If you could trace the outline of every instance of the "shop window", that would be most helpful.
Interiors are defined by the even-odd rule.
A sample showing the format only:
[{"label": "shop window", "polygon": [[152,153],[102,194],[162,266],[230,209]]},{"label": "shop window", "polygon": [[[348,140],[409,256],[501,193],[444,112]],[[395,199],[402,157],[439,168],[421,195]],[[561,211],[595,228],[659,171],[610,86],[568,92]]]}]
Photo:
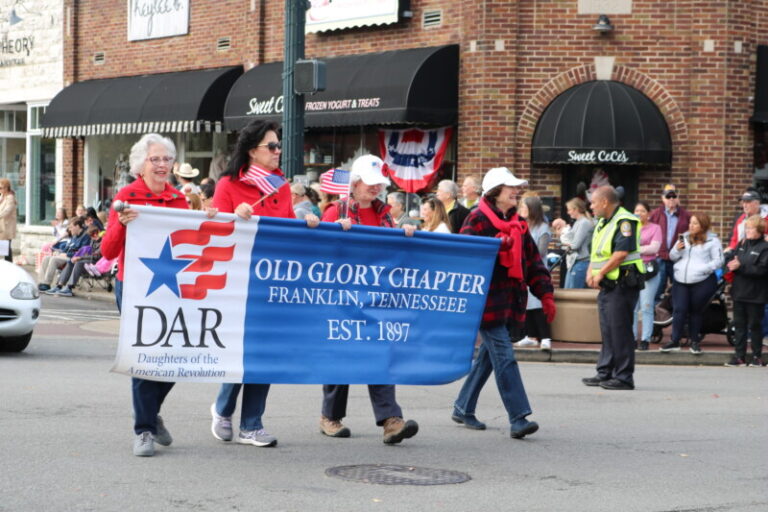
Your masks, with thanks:
[{"label": "shop window", "polygon": [[55,160],[56,152],[54,139],[49,139],[38,136],[29,137],[30,150],[29,154],[31,158],[25,185],[30,187],[30,204],[28,210],[31,224],[49,224],[55,217]]},{"label": "shop window", "polygon": [[205,177],[211,177],[216,180],[225,169],[228,160],[237,138],[237,133],[192,133],[184,135],[184,147],[180,149],[179,161],[188,163],[200,171],[200,175],[194,180],[198,182]]}]

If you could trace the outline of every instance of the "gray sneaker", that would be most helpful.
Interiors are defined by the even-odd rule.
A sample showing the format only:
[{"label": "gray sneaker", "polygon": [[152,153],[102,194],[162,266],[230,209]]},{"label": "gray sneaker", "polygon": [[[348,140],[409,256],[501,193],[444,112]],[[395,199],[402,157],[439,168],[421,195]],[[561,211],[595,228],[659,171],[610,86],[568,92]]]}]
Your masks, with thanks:
[{"label": "gray sneaker", "polygon": [[173,440],[171,435],[164,425],[162,418],[158,414],[157,419],[157,433],[154,437],[155,442],[163,446],[170,446]]},{"label": "gray sneaker", "polygon": [[155,451],[153,435],[148,430],[137,435],[134,440],[133,447],[133,455],[141,457],[148,457],[153,456]]},{"label": "gray sneaker", "polygon": [[233,435],[231,417],[227,417],[219,416],[216,410],[215,403],[211,405],[210,411],[212,416],[211,430],[214,437],[219,440],[227,442],[232,441]]},{"label": "gray sneaker", "polygon": [[277,445],[277,438],[271,435],[261,428],[260,430],[246,431],[240,431],[237,441],[242,444],[248,444],[260,447],[272,447]]}]

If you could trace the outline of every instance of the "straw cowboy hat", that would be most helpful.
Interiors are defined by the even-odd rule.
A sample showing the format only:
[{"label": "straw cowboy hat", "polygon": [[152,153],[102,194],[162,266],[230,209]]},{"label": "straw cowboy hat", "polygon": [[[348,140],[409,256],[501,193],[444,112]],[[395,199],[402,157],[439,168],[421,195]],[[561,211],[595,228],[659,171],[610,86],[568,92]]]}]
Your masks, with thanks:
[{"label": "straw cowboy hat", "polygon": [[178,176],[189,179],[194,178],[198,176],[200,172],[197,168],[193,168],[190,164],[186,163],[182,163],[177,172]]}]

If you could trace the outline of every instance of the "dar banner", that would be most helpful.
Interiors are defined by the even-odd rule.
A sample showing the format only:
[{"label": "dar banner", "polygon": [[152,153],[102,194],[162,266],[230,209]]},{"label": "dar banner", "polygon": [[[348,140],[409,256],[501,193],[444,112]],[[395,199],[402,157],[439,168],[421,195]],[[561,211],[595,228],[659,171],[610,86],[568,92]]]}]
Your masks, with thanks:
[{"label": "dar banner", "polygon": [[444,384],[467,374],[499,243],[498,239],[447,234],[421,233],[406,238],[404,230],[358,226],[345,233],[337,223],[323,223],[313,230],[300,220],[253,217],[249,222],[228,213],[207,219],[202,212],[134,206],[140,216],[128,225],[120,336],[114,371],[144,379],[170,381],[331,384]]}]

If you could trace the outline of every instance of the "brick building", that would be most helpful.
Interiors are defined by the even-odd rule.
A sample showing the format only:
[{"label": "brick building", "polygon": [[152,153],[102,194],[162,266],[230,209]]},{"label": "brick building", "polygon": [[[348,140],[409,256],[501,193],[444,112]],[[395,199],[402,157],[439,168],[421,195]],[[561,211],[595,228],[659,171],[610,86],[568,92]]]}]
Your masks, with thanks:
[{"label": "brick building", "polygon": [[[616,185],[625,186],[628,204],[642,198],[657,205],[662,184],[673,181],[682,192],[682,204],[694,211],[706,211],[714,218],[716,231],[723,235],[739,207],[737,198],[747,185],[766,183],[765,140],[768,115],[760,110],[765,92],[755,94],[758,45],[767,43],[768,0],[453,0],[391,0],[390,12],[371,21],[348,21],[346,27],[306,34],[306,57],[343,59],[371,53],[404,51],[385,62],[406,67],[412,48],[452,49],[456,55],[441,61],[442,69],[430,71],[435,91],[457,79],[456,97],[433,109],[444,116],[406,104],[400,117],[389,118],[378,112],[343,111],[333,120],[328,112],[307,113],[307,171],[339,165],[361,151],[377,152],[377,132],[384,127],[454,125],[456,130],[442,173],[457,178],[503,164],[526,178],[558,212],[563,202],[573,196],[580,181],[588,186],[599,169]],[[136,36],[135,31],[146,28],[147,17],[135,9],[131,23],[125,0],[64,0],[64,90],[103,79],[137,79],[114,90],[141,88],[141,76],[185,72],[178,88],[201,81],[196,72],[235,73],[219,85],[235,91],[248,80],[280,91],[280,73],[268,72],[269,64],[283,60],[283,3],[276,0],[192,1],[176,21],[189,23],[164,38]],[[110,112],[92,112],[75,126],[61,121],[48,125],[47,135],[61,139],[65,206],[108,200],[116,184],[119,161],[144,129],[167,132],[177,142],[181,158],[210,173],[233,139],[227,128],[238,124],[226,117],[236,98],[230,97],[217,118],[153,118],[159,107],[130,122],[109,118]],[[239,116],[276,115],[267,102]],[[88,108],[106,109],[109,87],[99,102],[90,102]],[[415,63],[414,75],[433,58],[428,55]],[[417,100],[429,103],[431,95],[422,90]],[[607,15],[610,27],[597,19]],[[132,0],[128,6],[150,3]],[[211,91],[213,81],[200,90]],[[348,84],[356,83],[350,70]],[[328,2],[318,1],[313,10]]]}]

